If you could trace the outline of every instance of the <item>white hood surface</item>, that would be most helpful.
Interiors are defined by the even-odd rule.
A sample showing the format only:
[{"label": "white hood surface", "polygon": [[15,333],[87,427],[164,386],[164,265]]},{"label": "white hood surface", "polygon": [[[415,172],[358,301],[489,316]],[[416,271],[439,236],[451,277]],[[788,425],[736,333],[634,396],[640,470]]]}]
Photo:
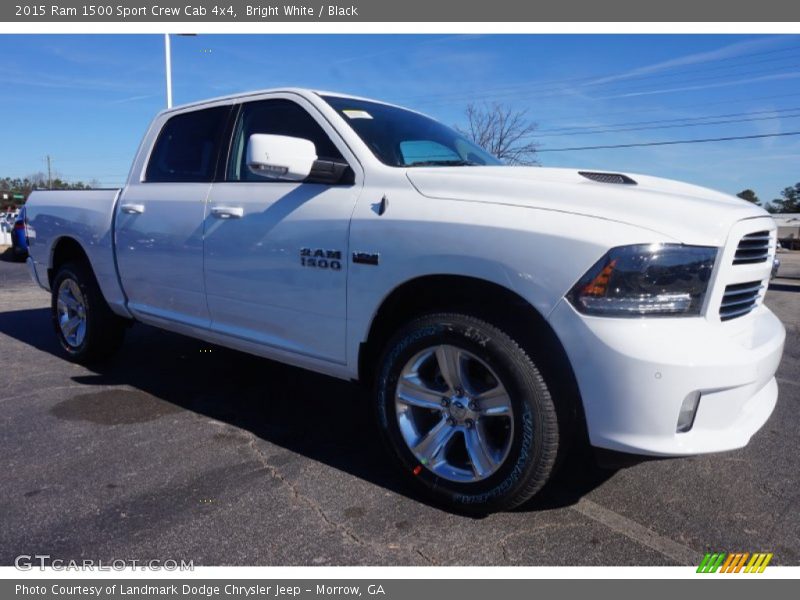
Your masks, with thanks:
[{"label": "white hood surface", "polygon": [[600,183],[580,175],[578,170],[553,168],[492,166],[488,167],[421,167],[407,169],[407,176],[418,191],[426,197],[522,206],[535,209],[560,211],[617,221],[652,230],[687,244],[720,246],[724,244],[731,226],[742,219],[769,217],[765,210],[746,201],[709,189],[676,181],[637,174],[627,174],[636,184]]}]

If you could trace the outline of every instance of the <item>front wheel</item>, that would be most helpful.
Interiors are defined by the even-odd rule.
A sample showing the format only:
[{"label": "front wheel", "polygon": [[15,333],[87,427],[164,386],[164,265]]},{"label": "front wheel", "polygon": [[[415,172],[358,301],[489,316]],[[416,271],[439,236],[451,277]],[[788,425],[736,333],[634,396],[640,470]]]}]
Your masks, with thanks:
[{"label": "front wheel", "polygon": [[402,467],[433,499],[458,509],[485,512],[515,508],[532,497],[547,481],[553,469],[559,444],[558,425],[554,404],[539,370],[525,351],[506,333],[493,325],[468,315],[440,313],[418,318],[407,325],[390,342],[382,359],[376,388],[379,424],[390,447]]}]

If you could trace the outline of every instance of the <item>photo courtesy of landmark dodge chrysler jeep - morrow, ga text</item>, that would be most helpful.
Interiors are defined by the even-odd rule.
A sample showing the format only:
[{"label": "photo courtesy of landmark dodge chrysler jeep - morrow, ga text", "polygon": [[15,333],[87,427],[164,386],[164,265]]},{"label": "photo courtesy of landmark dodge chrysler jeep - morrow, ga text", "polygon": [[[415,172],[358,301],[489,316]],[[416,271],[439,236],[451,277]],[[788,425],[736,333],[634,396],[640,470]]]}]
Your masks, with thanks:
[{"label": "photo courtesy of landmark dodge chrysler jeep - morrow, ga text", "polygon": [[417,112],[362,98],[297,89],[279,89],[226,97],[166,110],[156,117],[144,137],[123,189],[33,192],[26,206],[32,279],[52,294],[52,320],[66,356],[83,363],[108,357],[120,343],[127,324],[138,321],[339,378],[362,381],[372,389],[377,425],[402,470],[435,500],[467,510],[492,511],[519,506],[544,486],[572,437],[580,435],[595,448],[618,453],[668,457],[742,448],[769,417],[777,401],[776,373],[786,336],[782,324],[763,303],[776,247],[776,224],[759,206],[704,188],[645,175],[506,166],[457,132]]}]

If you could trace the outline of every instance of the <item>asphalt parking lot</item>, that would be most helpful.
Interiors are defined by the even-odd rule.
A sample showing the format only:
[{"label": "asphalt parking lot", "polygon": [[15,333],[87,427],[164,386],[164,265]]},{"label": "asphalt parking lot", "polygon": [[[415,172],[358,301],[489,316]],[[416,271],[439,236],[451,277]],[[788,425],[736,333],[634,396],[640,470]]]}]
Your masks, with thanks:
[{"label": "asphalt parking lot", "polygon": [[420,502],[390,468],[370,427],[362,396],[354,385],[216,347],[140,325],[132,327],[122,350],[108,365],[91,370],[63,360],[49,324],[49,296],[29,281],[24,263],[0,262],[0,565],[11,565],[19,554],[47,554],[60,559],[193,559],[196,565],[655,565],[698,564],[705,551],[773,551],[773,564],[800,564],[800,409],[800,253],[782,254],[783,264],[766,300],[787,326],[787,345],[779,373],[780,396],[775,413],[746,449],[718,455],[644,463],[619,471],[602,471],[576,461],[543,494],[521,510],[479,518],[458,516]]}]

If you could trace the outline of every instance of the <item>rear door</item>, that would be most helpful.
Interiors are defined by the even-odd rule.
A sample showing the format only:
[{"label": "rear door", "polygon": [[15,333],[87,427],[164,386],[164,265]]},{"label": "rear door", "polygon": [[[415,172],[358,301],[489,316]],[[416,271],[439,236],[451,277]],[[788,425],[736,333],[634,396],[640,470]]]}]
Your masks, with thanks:
[{"label": "rear door", "polygon": [[[361,186],[360,168],[334,130],[307,100],[284,94],[242,104],[234,129],[224,181],[214,183],[209,198],[205,222],[205,284],[213,330],[278,349],[342,364],[345,360],[346,303],[349,223]],[[246,146],[249,136],[256,133],[282,135],[303,138],[313,141],[319,158],[348,162],[355,172],[348,181],[334,185],[318,183],[271,180],[250,172],[246,165]]]},{"label": "rear door", "polygon": [[176,114],[168,118],[157,137],[141,180],[131,182],[118,202],[115,227],[118,267],[130,311],[143,320],[151,318],[165,319],[199,327],[208,327],[210,322],[205,296],[203,269],[203,222],[207,198],[218,167],[222,148],[227,149],[226,129],[231,106],[217,106],[199,110],[195,109]]}]

